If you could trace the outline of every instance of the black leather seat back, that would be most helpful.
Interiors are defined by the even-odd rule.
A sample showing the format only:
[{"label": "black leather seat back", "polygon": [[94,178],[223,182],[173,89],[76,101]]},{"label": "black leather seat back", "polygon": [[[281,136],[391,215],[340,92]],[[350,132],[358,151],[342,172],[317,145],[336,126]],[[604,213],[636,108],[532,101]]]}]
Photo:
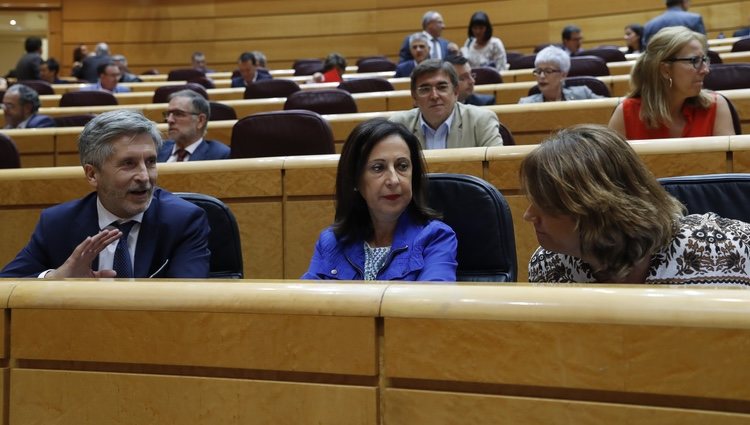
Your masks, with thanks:
[{"label": "black leather seat back", "polygon": [[437,173],[428,175],[429,206],[444,215],[442,220],[455,231],[458,241],[458,249],[457,258],[458,262],[457,277],[459,281],[517,282],[516,252],[512,216],[507,202],[499,191],[486,181],[470,175]]},{"label": "black leather seat back", "polygon": [[714,212],[723,217],[750,222],[750,174],[731,173],[729,174],[720,174],[661,178],[659,180],[663,187],[685,205],[689,214],[703,214],[709,212]]},{"label": "black leather seat back", "polygon": [[211,254],[209,278],[228,278],[239,279],[243,278],[243,262],[240,235],[236,219],[230,209],[220,200],[211,196],[197,193],[175,193],[175,195],[200,207],[206,211],[209,224],[211,228],[208,244]]}]

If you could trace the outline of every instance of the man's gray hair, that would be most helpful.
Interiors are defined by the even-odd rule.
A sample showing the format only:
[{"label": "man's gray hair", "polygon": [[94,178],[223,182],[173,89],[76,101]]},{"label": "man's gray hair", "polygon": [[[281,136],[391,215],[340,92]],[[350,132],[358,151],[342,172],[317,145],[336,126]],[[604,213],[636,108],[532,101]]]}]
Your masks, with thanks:
[{"label": "man's gray hair", "polygon": [[7,89],[6,93],[10,93],[17,92],[19,96],[19,106],[23,108],[27,104],[32,104],[32,113],[36,113],[40,106],[40,101],[38,93],[32,88],[28,86],[19,83],[11,86]]},{"label": "man's gray hair", "polygon": [[422,21],[422,29],[426,29],[429,23],[438,18],[436,17],[440,15],[437,11],[433,11],[431,10],[426,12],[423,16]]},{"label": "man's gray hair", "polygon": [[108,43],[101,42],[96,45],[95,52],[96,56],[102,56],[109,55],[109,48],[107,44]]},{"label": "man's gray hair", "polygon": [[430,41],[426,35],[422,32],[417,32],[410,35],[408,43],[409,43],[409,47],[415,40],[420,40],[424,41],[428,48],[428,50],[431,46],[430,45]]},{"label": "man's gray hair", "polygon": [[189,89],[185,89],[173,93],[169,95],[168,100],[170,101],[175,98],[180,97],[184,97],[190,99],[191,103],[192,111],[194,113],[204,114],[206,117],[206,124],[203,129],[203,136],[205,136],[207,129],[207,123],[210,119],[210,104],[208,100],[203,97],[200,93]]},{"label": "man's gray hair", "polygon": [[562,72],[567,74],[570,70],[571,64],[570,56],[563,50],[556,46],[547,46],[536,54],[534,64],[537,68],[541,63],[548,62],[556,64]]},{"label": "man's gray hair", "polygon": [[264,53],[260,51],[252,51],[251,53],[255,56],[257,63],[258,66],[263,68],[267,68],[267,59]]},{"label": "man's gray hair", "polygon": [[112,143],[124,136],[132,138],[144,134],[149,135],[154,142],[157,153],[162,146],[162,139],[156,124],[141,113],[133,110],[121,109],[100,114],[93,119],[85,126],[78,139],[78,147],[82,165],[90,164],[99,169],[113,152]]}]

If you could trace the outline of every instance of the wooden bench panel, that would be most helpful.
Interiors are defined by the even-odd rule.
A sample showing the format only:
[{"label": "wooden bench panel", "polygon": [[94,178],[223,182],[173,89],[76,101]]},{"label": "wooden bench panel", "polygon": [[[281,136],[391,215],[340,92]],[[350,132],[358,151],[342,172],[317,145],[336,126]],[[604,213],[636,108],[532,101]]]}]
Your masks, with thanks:
[{"label": "wooden bench panel", "polygon": [[170,423],[218,423],[230,425],[251,424],[292,424],[377,425],[377,393],[375,387],[365,387],[288,382],[179,376],[14,369],[11,375],[13,384],[10,396],[10,424],[50,423],[76,425],[110,423],[114,421],[123,424]]},{"label": "wooden bench panel", "polygon": [[384,393],[384,402],[385,406],[384,421],[390,425],[404,425],[420,423],[428,423],[434,425],[445,425],[459,423],[471,423],[475,425],[491,425],[499,422],[532,425],[558,424],[595,425],[605,423],[615,425],[625,425],[637,423],[644,425],[661,425],[667,423],[690,425],[708,424],[737,425],[748,423],[750,416],[744,414],[702,411],[698,410],[638,406],[623,404],[586,402],[525,397],[500,396],[481,394],[470,394],[392,389],[387,389]]}]

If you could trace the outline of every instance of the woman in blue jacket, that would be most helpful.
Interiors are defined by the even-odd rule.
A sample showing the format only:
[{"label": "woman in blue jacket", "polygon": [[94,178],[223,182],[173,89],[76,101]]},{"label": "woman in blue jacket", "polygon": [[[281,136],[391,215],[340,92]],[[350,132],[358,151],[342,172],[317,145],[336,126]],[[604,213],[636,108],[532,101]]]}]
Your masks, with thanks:
[{"label": "woman in blue jacket", "polygon": [[334,224],[322,232],[317,242],[310,266],[302,279],[379,280],[440,281],[455,281],[457,240],[453,229],[437,219],[438,214],[426,206],[426,189],[425,166],[418,139],[403,126],[384,119],[373,119],[357,126],[346,141],[338,165],[336,184],[336,210]]}]

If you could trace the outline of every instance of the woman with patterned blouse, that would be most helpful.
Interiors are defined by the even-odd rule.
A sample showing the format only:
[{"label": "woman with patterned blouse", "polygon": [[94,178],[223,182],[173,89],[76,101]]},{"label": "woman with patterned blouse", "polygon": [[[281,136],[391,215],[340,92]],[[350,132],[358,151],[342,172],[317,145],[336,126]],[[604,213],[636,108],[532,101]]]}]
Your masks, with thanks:
[{"label": "woman with patterned blouse", "polygon": [[713,213],[683,216],[684,207],[663,189],[625,139],[614,131],[601,126],[583,125],[563,130],[545,141],[525,158],[520,169],[521,185],[531,203],[523,218],[534,225],[540,248],[532,255],[529,265],[529,281],[534,282],[579,282],[750,285],[750,225],[740,221],[722,218]]},{"label": "woman with patterned blouse", "polygon": [[377,118],[359,124],[352,132],[345,143],[339,160],[336,182],[336,209],[334,225],[321,232],[308,270],[301,278],[306,279],[368,280],[442,281],[456,281],[456,263],[457,242],[456,235],[450,227],[437,219],[438,214],[426,206],[426,168],[418,139],[402,125],[382,118]]}]

